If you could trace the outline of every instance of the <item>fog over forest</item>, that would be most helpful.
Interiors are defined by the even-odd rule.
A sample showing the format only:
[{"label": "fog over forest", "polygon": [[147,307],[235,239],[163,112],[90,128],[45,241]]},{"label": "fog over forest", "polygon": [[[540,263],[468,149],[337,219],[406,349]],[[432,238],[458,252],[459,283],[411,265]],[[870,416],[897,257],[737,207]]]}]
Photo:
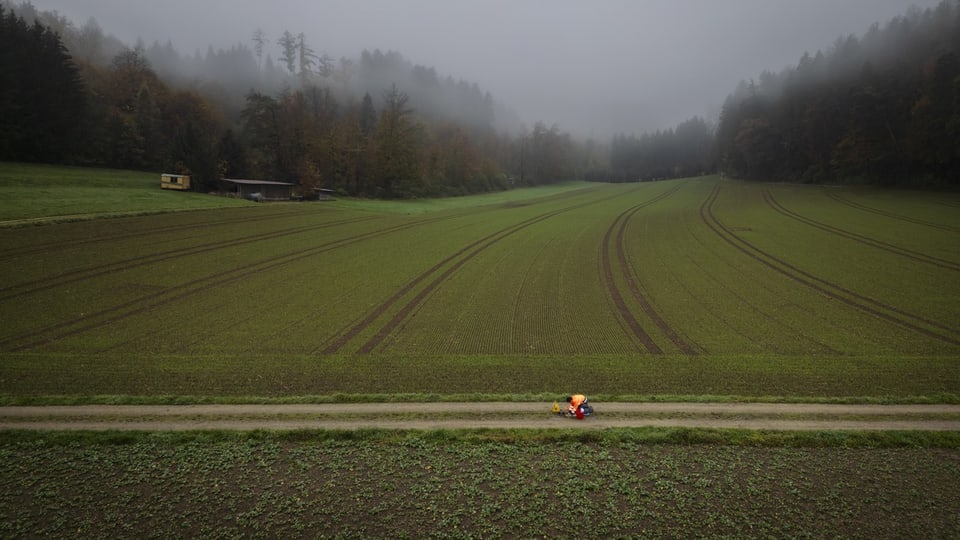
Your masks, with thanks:
[{"label": "fog over forest", "polygon": [[743,80],[754,78],[764,70],[776,71],[795,64],[803,53],[827,49],[838,37],[863,34],[873,23],[881,24],[913,7],[933,8],[940,0],[604,0],[596,2],[556,0],[494,0],[472,1],[417,0],[357,0],[245,2],[230,0],[166,0],[31,0],[38,10],[56,11],[79,26],[92,17],[103,30],[126,43],[170,43],[182,55],[202,54],[210,47],[226,50],[239,44],[251,47],[253,34],[260,28],[267,39],[266,53],[276,62],[281,53],[277,41],[285,31],[304,35],[315,52],[336,58],[358,59],[362,51],[396,51],[411,63],[435,68],[439,76],[468,81],[515,111],[527,128],[540,121],[576,135],[607,138],[616,133],[640,133],[669,128],[696,114],[716,123],[724,98]]},{"label": "fog over forest", "polygon": [[190,173],[198,190],[216,190],[221,178],[283,179],[296,185],[304,198],[322,189],[350,195],[392,198],[448,196],[570,181],[632,182],[720,173],[739,179],[939,187],[956,185],[960,167],[960,0],[865,0],[782,2],[778,0],[602,2],[588,6],[563,2],[404,2],[296,3],[284,0],[268,5],[204,1],[200,10],[179,0],[164,3],[40,0],[35,4],[0,0],[0,66],[7,98],[0,101],[0,159]]}]

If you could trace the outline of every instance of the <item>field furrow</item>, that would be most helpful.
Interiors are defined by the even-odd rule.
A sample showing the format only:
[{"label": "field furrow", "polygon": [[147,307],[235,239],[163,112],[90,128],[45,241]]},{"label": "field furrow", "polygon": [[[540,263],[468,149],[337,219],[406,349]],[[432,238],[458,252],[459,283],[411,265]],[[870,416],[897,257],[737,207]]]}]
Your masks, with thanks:
[{"label": "field furrow", "polygon": [[873,214],[905,222],[919,225],[935,229],[956,233],[960,232],[960,227],[934,222],[881,209],[875,208],[859,202],[851,200],[833,191],[827,191],[829,197],[846,206]]},{"label": "field furrow", "polygon": [[449,256],[418,276],[373,310],[365,317],[345,331],[334,341],[323,348],[322,353],[327,354],[337,353],[351,340],[369,327],[382,316],[399,300],[413,291],[420,283],[437,274],[405,304],[396,311],[377,331],[359,346],[358,353],[365,354],[373,352],[412,314],[418,310],[420,305],[445,281],[467,263],[492,246],[524,229],[559,215],[597,203],[616,196],[589,200],[538,215],[500,229],[482,238],[471,243]]},{"label": "field furrow", "polygon": [[79,317],[36,328],[21,334],[0,339],[0,347],[10,350],[26,350],[70,336],[96,329],[168,304],[191,299],[201,292],[231,284],[256,274],[274,270],[338,248],[436,221],[443,218],[430,218],[401,224],[324,243],[274,257],[219,271],[121,303],[99,310],[83,314]]},{"label": "field furrow", "polygon": [[[699,354],[714,354],[719,351],[787,353],[807,353],[819,350],[786,321],[787,313],[770,303],[784,301],[776,283],[769,283],[760,276],[748,275],[752,269],[743,267],[742,261],[728,253],[696,213],[696,208],[716,182],[712,178],[685,181],[681,188],[669,198],[632,215],[624,229],[623,252],[628,265],[630,278],[643,293],[648,304],[669,326],[677,341],[669,340],[664,332],[664,346],[673,353],[689,354],[677,345],[682,342]],[[629,284],[624,279],[624,291]]]},{"label": "field furrow", "polygon": [[[70,393],[73,384],[121,393],[113,378],[130,383],[130,392],[202,393],[201,387],[241,395],[422,392],[536,392],[627,388],[634,396],[657,392],[760,395],[848,390],[855,395],[922,395],[930,391],[957,393],[955,358],[960,351],[960,253],[956,241],[957,217],[930,193],[741,182],[707,177],[675,181],[541,188],[442,201],[344,201],[168,214],[0,230],[0,244],[16,254],[0,258],[0,320],[0,391],[24,385],[46,393]],[[841,198],[881,212],[868,212],[828,196],[834,190]],[[864,382],[862,365],[869,365],[877,378]]]},{"label": "field furrow", "polygon": [[453,263],[443,272],[431,281],[392,317],[385,325],[380,328],[376,334],[360,347],[359,352],[364,353],[370,353],[405,319],[444,281],[451,275],[476,256],[491,246],[517,232],[554,216],[564,211],[560,210],[531,219],[498,232],[469,247],[473,249],[466,253],[460,252],[455,256],[463,255],[460,259]]},{"label": "field furrow", "polygon": [[655,203],[675,193],[680,189],[681,185],[677,184],[673,188],[657,197],[634,207],[622,216],[617,232],[616,242],[617,258],[622,274],[635,301],[639,303],[643,312],[647,315],[665,337],[684,354],[693,355],[697,353],[695,348],[678,334],[676,330],[666,321],[653,305],[646,294],[642,289],[636,277],[636,272],[627,255],[627,249],[625,243],[625,233],[629,221],[640,209]]},{"label": "field furrow", "polygon": [[602,246],[602,265],[604,281],[611,300],[624,326],[640,343],[649,354],[662,354],[663,351],[643,328],[627,305],[624,298],[616,284],[616,280],[612,266],[612,259],[610,253],[611,236],[618,224],[625,219],[624,216],[629,210],[618,216],[608,228],[604,236]]},{"label": "field furrow", "polygon": [[[81,232],[89,224],[57,225],[58,227],[68,229],[68,237],[45,241],[38,244],[23,244],[0,253],[0,261],[30,255],[45,253],[58,253],[64,249],[89,248],[94,244],[114,243],[123,240],[141,240],[151,237],[198,231],[202,232],[214,228],[259,225],[264,222],[288,218],[303,214],[300,209],[288,206],[252,214],[246,207],[239,212],[235,210],[228,212],[235,215],[219,219],[211,218],[210,212],[194,212],[190,217],[196,216],[196,221],[191,223],[182,223],[166,224],[162,227],[158,227],[154,218],[148,219],[128,220],[128,224],[119,231],[112,231],[108,234],[69,234],[73,231]],[[95,229],[100,227],[100,223],[92,222]],[[178,220],[187,217],[178,214]],[[227,213],[227,210],[221,210],[216,213]],[[17,236],[30,237],[29,233]]]},{"label": "field furrow", "polygon": [[960,271],[960,264],[901,247],[846,230],[802,215],[786,208],[778,202],[768,188],[763,193],[764,199],[770,207],[779,213],[800,222],[836,235],[848,239],[914,260],[954,271]]},{"label": "field furrow", "polygon": [[140,267],[185,257],[218,251],[256,242],[264,242],[291,235],[317,231],[336,226],[361,222],[374,219],[370,217],[354,217],[352,218],[312,225],[295,227],[240,237],[230,240],[207,242],[202,244],[153,253],[90,267],[69,270],[55,275],[18,284],[0,287],[0,301],[7,300],[61,286]]},{"label": "field furrow", "polygon": [[825,296],[839,301],[862,312],[929,338],[935,339],[951,345],[960,345],[960,340],[953,329],[949,326],[906,311],[871,298],[819,277],[809,272],[802,270],[783,259],[765,251],[741,237],[717,219],[713,212],[713,206],[722,188],[717,184],[700,209],[701,217],[711,230],[725,242],[752,259],[782,275]]}]

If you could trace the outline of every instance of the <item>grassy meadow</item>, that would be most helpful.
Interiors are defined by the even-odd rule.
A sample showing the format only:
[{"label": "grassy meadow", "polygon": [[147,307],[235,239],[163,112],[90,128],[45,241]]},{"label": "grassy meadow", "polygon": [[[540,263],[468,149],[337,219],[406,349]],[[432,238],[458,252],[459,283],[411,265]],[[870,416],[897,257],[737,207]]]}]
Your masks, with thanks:
[{"label": "grassy meadow", "polygon": [[[589,394],[601,412],[603,400],[796,401],[915,403],[960,403],[960,195],[857,188],[744,183],[712,177],[630,185],[572,184],[445,200],[254,204],[202,195],[162,192],[150,174],[3,164],[0,239],[0,401],[6,404],[522,400],[551,401],[574,390]],[[960,525],[956,488],[960,475],[956,434],[815,432],[808,434],[651,428],[584,432],[578,430],[378,431],[263,433],[38,433],[0,429],[0,537],[371,537],[838,537],[861,538],[958,537]]]},{"label": "grassy meadow", "polygon": [[26,224],[87,220],[98,218],[225,207],[247,206],[251,203],[234,199],[209,197],[194,193],[179,193],[159,189],[160,175],[146,172],[12,163],[0,163],[0,185],[4,191],[0,202],[0,227],[20,226]]}]

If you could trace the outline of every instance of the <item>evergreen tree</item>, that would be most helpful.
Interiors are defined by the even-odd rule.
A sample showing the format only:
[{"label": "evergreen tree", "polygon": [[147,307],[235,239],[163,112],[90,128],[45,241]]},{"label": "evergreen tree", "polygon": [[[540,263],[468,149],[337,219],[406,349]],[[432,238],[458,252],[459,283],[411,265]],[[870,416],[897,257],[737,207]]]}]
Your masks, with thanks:
[{"label": "evergreen tree", "polygon": [[875,25],[860,40],[853,35],[838,39],[828,51],[802,57],[797,65],[778,74],[762,73],[759,85],[743,83],[725,102],[716,138],[717,158],[726,172],[749,179],[855,182],[944,186],[960,184],[960,63],[960,3],[945,1],[932,10],[913,10],[882,27]]},{"label": "evergreen tree", "polygon": [[384,105],[376,130],[376,169],[379,195],[387,197],[407,197],[422,194],[419,137],[418,127],[411,118],[412,109],[408,107],[409,97],[394,85],[384,94]]},{"label": "evergreen tree", "polygon": [[550,184],[573,179],[575,172],[573,157],[574,144],[569,134],[561,132],[559,127],[555,125],[548,129],[542,122],[537,122],[531,134],[525,160],[527,171],[526,183],[532,185]]},{"label": "evergreen tree", "polygon": [[221,137],[217,147],[219,175],[224,178],[243,179],[250,177],[250,167],[248,159],[246,146],[239,140],[232,129],[228,129]]},{"label": "evergreen tree", "polygon": [[29,27],[22,18],[9,13],[0,5],[0,159],[67,163],[76,160],[81,140],[79,129],[85,112],[85,88],[77,68],[65,48],[58,34],[37,22]]},{"label": "evergreen tree", "polygon": [[279,105],[276,99],[258,92],[251,91],[246,98],[246,105],[241,114],[243,121],[243,136],[249,149],[248,160],[250,171],[254,176],[266,178],[275,177],[279,171]]},{"label": "evergreen tree", "polygon": [[372,135],[376,126],[377,118],[376,111],[374,107],[372,99],[369,93],[365,93],[362,99],[359,114],[359,122],[360,130],[365,137],[368,137]]}]

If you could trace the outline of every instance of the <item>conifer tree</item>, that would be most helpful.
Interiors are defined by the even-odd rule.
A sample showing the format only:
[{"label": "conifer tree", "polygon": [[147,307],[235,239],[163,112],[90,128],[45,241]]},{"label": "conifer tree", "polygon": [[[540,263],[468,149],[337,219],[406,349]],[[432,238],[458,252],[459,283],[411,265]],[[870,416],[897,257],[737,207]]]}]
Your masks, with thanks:
[{"label": "conifer tree", "polygon": [[76,67],[57,33],[35,21],[32,26],[0,6],[0,159],[25,161],[70,162],[76,159],[81,137],[79,131],[85,108],[85,87]]}]

